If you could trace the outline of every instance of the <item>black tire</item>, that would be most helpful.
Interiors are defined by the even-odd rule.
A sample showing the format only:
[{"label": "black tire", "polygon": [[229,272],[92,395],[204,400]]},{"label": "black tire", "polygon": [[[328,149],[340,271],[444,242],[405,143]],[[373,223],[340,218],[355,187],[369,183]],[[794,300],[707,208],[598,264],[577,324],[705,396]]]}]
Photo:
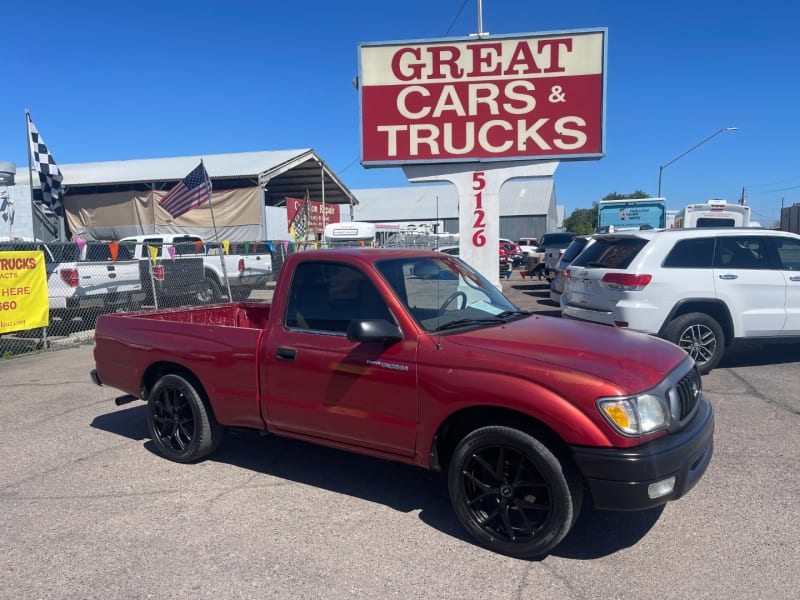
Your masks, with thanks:
[{"label": "black tire", "polygon": [[196,295],[196,299],[199,304],[215,304],[220,302],[222,298],[221,290],[218,283],[213,278],[206,277],[201,283]]},{"label": "black tire", "polygon": [[718,365],[725,351],[725,334],[719,323],[712,317],[704,313],[695,312],[681,315],[670,322],[664,330],[663,337],[684,349],[694,360],[701,374],[706,374]]},{"label": "black tire", "polygon": [[190,379],[174,374],[168,374],[158,380],[148,397],[148,427],[150,435],[159,452],[166,458],[179,463],[187,463],[200,460],[215,450],[221,442],[224,430],[217,422],[198,390],[200,386]]},{"label": "black tire", "polygon": [[471,432],[457,446],[449,467],[448,483],[451,502],[461,523],[482,546],[499,553],[520,558],[531,559],[546,555],[566,536],[577,518],[582,500],[582,483],[570,464],[561,462],[551,450],[530,434],[511,427],[487,426]]}]

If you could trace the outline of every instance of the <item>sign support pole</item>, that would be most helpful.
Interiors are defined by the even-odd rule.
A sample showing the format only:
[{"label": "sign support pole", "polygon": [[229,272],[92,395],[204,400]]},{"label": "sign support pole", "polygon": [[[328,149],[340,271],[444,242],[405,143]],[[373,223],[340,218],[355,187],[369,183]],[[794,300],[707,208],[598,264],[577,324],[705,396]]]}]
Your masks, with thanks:
[{"label": "sign support pole", "polygon": [[446,181],[456,186],[459,200],[459,237],[460,257],[477,270],[497,288],[501,289],[499,274],[499,244],[500,190],[506,181],[517,178],[552,177],[559,163],[555,161],[504,162],[482,163],[408,165],[402,168],[411,183],[435,182]]}]

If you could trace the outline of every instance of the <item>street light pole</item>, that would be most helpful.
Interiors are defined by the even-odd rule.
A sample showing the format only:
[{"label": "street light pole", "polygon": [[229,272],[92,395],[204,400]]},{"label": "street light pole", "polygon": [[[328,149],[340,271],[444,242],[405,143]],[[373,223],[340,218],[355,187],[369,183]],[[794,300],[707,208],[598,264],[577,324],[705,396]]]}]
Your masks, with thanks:
[{"label": "street light pole", "polygon": [[718,135],[726,131],[734,131],[739,129],[736,127],[725,127],[717,131],[693,146],[673,159],[663,165],[659,166],[658,189],[657,197],[661,197],[662,179],[662,174],[664,169],[676,162],[680,159]]}]

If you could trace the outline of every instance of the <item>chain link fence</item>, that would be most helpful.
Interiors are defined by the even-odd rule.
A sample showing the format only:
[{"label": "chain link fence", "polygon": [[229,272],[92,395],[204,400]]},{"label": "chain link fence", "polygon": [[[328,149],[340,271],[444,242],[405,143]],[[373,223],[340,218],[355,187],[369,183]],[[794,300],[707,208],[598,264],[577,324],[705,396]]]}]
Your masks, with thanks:
[{"label": "chain link fence", "polygon": [[[45,260],[49,313],[49,325],[32,329],[13,330],[6,319],[0,338],[0,360],[28,353],[76,346],[92,342],[96,320],[101,314],[208,304],[229,301],[267,302],[271,300],[275,279],[286,257],[302,247],[281,241],[253,241],[218,244],[207,243],[162,248],[146,247],[148,258],[135,257],[133,248],[116,242],[50,243],[15,240],[0,241],[0,255],[9,256],[21,251],[42,251]],[[8,294],[12,283],[0,281],[0,293]],[[26,298],[17,296],[14,302],[24,302]]]}]

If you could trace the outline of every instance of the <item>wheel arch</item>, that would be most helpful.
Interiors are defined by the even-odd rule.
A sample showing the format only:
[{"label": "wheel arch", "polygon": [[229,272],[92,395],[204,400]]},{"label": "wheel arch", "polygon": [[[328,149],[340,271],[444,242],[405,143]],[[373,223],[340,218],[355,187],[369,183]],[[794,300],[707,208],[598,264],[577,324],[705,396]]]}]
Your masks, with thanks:
[{"label": "wheel arch", "polygon": [[217,286],[221,286],[221,277],[219,273],[212,268],[204,264],[204,278],[214,282]]},{"label": "wheel arch", "polygon": [[442,422],[434,436],[430,451],[430,469],[436,471],[445,471],[459,442],[471,432],[482,427],[493,425],[506,426],[523,431],[533,436],[543,444],[561,460],[573,463],[567,445],[557,433],[543,422],[525,413],[509,408],[494,406],[477,406],[462,409],[450,415]]},{"label": "wheel arch", "polygon": [[658,333],[658,337],[664,337],[665,330],[673,320],[685,314],[696,312],[707,314],[716,320],[722,329],[725,337],[725,346],[730,345],[735,336],[733,320],[728,307],[725,303],[718,299],[688,298],[680,301],[676,304],[667,316],[662,325]]},{"label": "wheel arch", "polygon": [[148,400],[149,394],[158,380],[167,375],[174,374],[182,377],[188,381],[196,390],[203,400],[211,414],[213,415],[213,408],[208,398],[208,395],[200,379],[188,368],[180,364],[167,361],[160,361],[149,366],[142,377],[140,397],[144,400]]}]

